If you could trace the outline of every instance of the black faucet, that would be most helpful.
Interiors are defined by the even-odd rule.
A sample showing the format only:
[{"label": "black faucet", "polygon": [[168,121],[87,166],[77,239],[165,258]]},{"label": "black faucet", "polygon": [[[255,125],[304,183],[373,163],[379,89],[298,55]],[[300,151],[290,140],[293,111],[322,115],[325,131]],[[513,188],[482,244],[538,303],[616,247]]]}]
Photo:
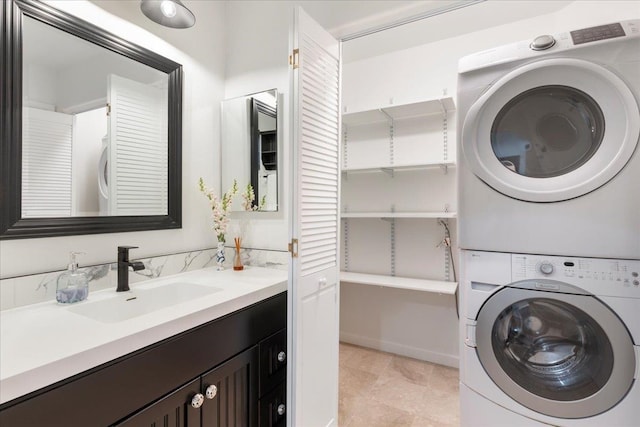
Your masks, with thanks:
[{"label": "black faucet", "polygon": [[128,275],[130,266],[135,271],[141,270],[145,269],[145,265],[141,262],[129,262],[129,250],[138,248],[134,246],[118,246],[118,271],[117,292],[124,292],[130,290],[129,285]]}]

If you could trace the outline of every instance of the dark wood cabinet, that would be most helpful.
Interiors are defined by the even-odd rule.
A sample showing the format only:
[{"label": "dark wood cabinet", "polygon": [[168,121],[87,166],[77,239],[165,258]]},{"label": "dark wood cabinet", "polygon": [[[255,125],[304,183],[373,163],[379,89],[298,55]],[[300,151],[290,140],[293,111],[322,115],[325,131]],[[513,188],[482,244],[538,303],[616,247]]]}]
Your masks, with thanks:
[{"label": "dark wood cabinet", "polygon": [[[0,405],[0,426],[15,427],[29,426],[66,427],[108,426],[145,427],[163,427],[258,426],[260,417],[259,405],[264,394],[259,385],[277,373],[281,382],[286,381],[286,368],[272,369],[269,374],[262,374],[261,353],[286,347],[286,296],[285,292],[102,365],[24,396]],[[199,394],[203,396],[202,406],[195,408],[191,404],[194,397]],[[211,399],[207,399],[207,388],[215,385],[215,393]],[[274,337],[280,336],[280,343],[275,345]]]}]

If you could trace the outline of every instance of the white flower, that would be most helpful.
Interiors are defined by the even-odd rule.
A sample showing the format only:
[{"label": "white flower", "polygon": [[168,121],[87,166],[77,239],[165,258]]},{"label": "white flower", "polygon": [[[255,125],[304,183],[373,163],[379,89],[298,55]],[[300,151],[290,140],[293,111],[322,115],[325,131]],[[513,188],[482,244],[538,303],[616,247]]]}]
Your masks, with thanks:
[{"label": "white flower", "polygon": [[213,229],[219,242],[224,242],[229,220],[228,215],[231,209],[233,197],[237,194],[238,188],[236,180],[234,180],[231,189],[223,194],[222,198],[218,198],[214,192],[214,191],[206,187],[201,176],[199,182],[199,189],[209,200],[212,212],[213,224]]},{"label": "white flower", "polygon": [[241,195],[243,199],[242,206],[245,211],[258,211],[263,209],[266,202],[266,196],[263,196],[259,204],[254,207],[253,202],[255,198],[255,193],[253,187],[249,182],[246,187],[244,192]]}]

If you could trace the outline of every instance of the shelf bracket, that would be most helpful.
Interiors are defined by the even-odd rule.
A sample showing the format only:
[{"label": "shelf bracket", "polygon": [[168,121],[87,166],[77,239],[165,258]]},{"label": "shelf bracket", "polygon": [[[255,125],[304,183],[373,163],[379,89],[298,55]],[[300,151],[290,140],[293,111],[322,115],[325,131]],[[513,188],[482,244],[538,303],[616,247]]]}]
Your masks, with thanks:
[{"label": "shelf bracket", "polygon": [[377,110],[382,113],[382,114],[386,116],[390,124],[393,125],[394,120],[392,116],[387,113],[384,109],[381,108]]},{"label": "shelf bracket", "polygon": [[443,174],[447,175],[448,173],[448,165],[443,163],[439,165],[443,172]]},{"label": "shelf bracket", "polygon": [[[392,217],[380,217],[381,220],[386,221],[393,221],[396,219]],[[395,205],[391,205],[390,209],[390,213],[395,213]]]},{"label": "shelf bracket", "polygon": [[442,99],[438,99],[438,100],[441,110],[442,115],[445,116],[448,114],[448,111],[444,104]]},{"label": "shelf bracket", "polygon": [[387,174],[393,178],[394,176],[394,169],[392,168],[380,168],[381,171]]}]

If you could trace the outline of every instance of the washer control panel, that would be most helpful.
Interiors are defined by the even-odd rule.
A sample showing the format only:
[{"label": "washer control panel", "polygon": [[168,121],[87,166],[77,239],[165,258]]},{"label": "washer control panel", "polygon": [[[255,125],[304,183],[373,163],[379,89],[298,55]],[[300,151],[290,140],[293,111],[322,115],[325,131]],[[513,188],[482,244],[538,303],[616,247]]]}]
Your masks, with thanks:
[{"label": "washer control panel", "polygon": [[640,261],[626,260],[565,257],[518,254],[512,254],[512,281],[516,281],[540,278],[551,279],[581,287],[596,294],[616,296],[636,296],[640,299]]}]

